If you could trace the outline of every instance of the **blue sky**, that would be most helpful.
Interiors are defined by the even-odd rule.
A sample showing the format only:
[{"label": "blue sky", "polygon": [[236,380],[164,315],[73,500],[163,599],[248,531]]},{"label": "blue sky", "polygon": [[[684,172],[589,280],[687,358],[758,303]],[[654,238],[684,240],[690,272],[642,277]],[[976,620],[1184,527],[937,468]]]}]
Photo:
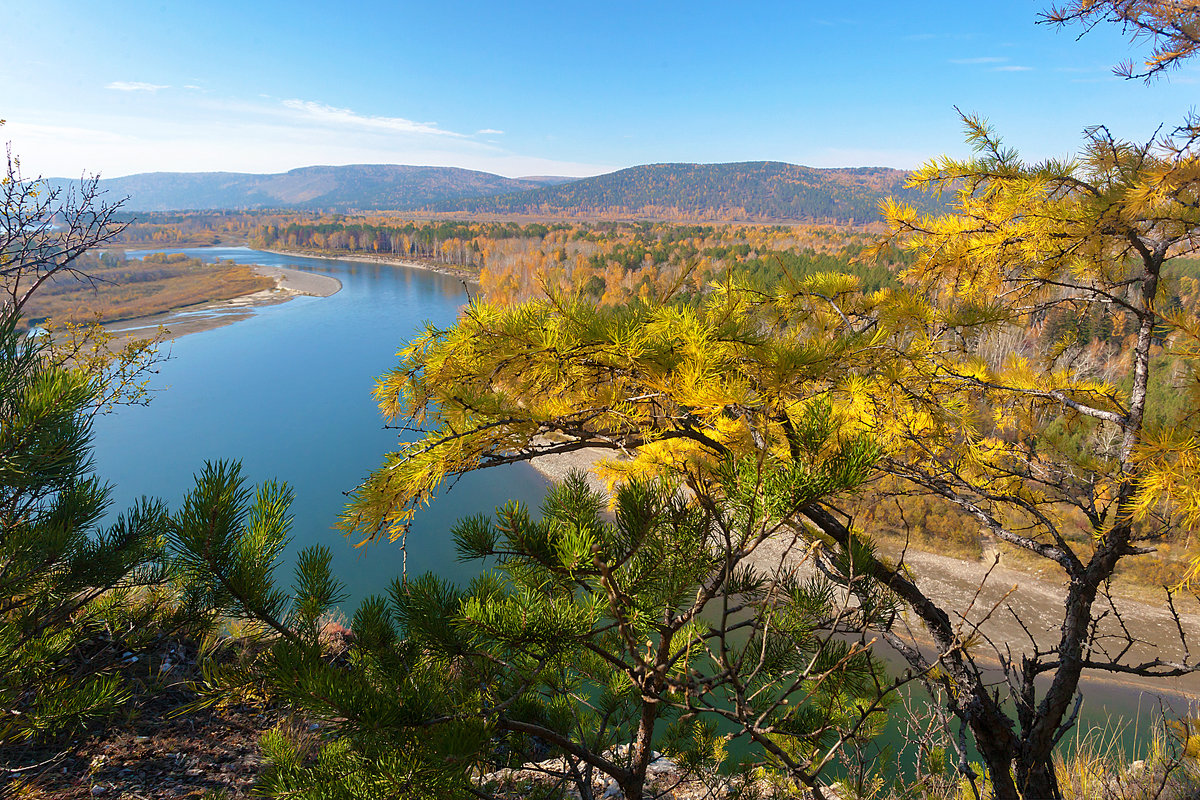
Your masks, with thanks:
[{"label": "blue sky", "polygon": [[1151,86],[1113,77],[1111,65],[1140,53],[1115,27],[1100,28],[1076,42],[1077,32],[1034,23],[1048,2],[753,2],[429,2],[179,1],[4,0],[3,24],[10,54],[0,61],[0,139],[10,141],[27,174],[70,176],[96,171],[107,177],[161,170],[273,172],[314,164],[392,163],[458,166],[513,176],[539,174],[587,175],[649,162],[778,160],[815,166],[914,166],[935,154],[965,152],[955,106],[988,117],[1009,142],[1029,158],[1066,155],[1078,147],[1082,128],[1103,122],[1120,137],[1147,138],[1160,123],[1177,124],[1200,96],[1200,69],[1192,65]]}]

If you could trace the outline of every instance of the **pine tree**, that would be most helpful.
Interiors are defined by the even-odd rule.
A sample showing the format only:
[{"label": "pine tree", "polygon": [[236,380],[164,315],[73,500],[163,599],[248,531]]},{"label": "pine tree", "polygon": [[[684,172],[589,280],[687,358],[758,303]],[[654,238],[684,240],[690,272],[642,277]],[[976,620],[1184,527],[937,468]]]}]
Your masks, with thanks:
[{"label": "pine tree", "polygon": [[130,694],[120,674],[146,649],[174,635],[203,633],[203,614],[178,598],[162,542],[168,516],[162,503],[145,499],[106,528],[99,525],[109,509],[110,488],[92,473],[91,426],[95,415],[114,402],[139,402],[153,348],[146,342],[111,349],[109,336],[95,326],[74,326],[36,337],[22,331],[20,310],[38,288],[56,276],[87,278],[78,269],[81,254],[112,239],[121,229],[111,222],[117,206],[102,203],[94,179],[65,192],[23,178],[10,154],[7,173],[0,180],[0,272],[5,300],[0,306],[0,711],[0,741],[48,739],[72,732],[117,707]]},{"label": "pine tree", "polygon": [[[393,582],[387,597],[368,597],[354,614],[349,639],[331,650],[321,622],[341,594],[322,547],[301,554],[290,596],[276,589],[272,554],[286,543],[286,493],[266,484],[252,506],[237,468],[210,465],[172,523],[171,542],[212,604],[265,632],[261,648],[238,665],[209,675],[214,699],[272,697],[325,724],[326,737],[314,759],[298,740],[278,730],[265,740],[270,762],[260,788],[272,797],[465,796],[499,771],[539,762],[549,785],[569,786],[588,799],[606,782],[633,800],[645,797],[661,750],[694,774],[716,774],[730,736],[748,741],[758,769],[822,796],[822,773],[854,742],[864,742],[880,731],[895,684],[888,683],[860,641],[844,641],[832,633],[878,624],[897,610],[887,593],[853,581],[855,563],[835,562],[843,584],[853,586],[854,601],[831,580],[755,560],[755,551],[767,540],[790,534],[790,508],[856,484],[877,455],[866,441],[852,440],[831,446],[819,470],[732,460],[717,472],[721,506],[692,502],[678,486],[636,480],[618,491],[611,520],[604,519],[605,499],[574,473],[550,493],[537,520],[517,504],[460,522],[453,531],[461,558],[495,565],[461,589],[431,575]],[[814,443],[830,432],[819,414],[810,419]],[[716,735],[718,720],[729,734]]]},{"label": "pine tree", "polygon": [[109,488],[91,473],[91,419],[100,389],[94,375],[56,365],[47,355],[47,343],[18,332],[15,315],[0,318],[0,460],[0,705],[5,711],[0,728],[0,741],[51,738],[71,731],[115,708],[128,694],[119,675],[121,664],[152,644],[195,623],[195,617],[171,599],[162,541],[167,515],[162,503],[144,500],[105,529],[97,526],[109,507]]}]

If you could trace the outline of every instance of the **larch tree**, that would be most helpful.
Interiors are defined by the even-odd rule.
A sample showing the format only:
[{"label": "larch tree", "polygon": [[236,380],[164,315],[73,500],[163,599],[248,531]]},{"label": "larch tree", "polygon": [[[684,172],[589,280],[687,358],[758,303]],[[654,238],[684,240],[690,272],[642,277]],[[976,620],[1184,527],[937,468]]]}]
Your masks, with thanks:
[{"label": "larch tree", "polygon": [[[430,328],[402,352],[400,365],[381,379],[376,393],[385,414],[422,436],[397,451],[356,490],[343,524],[369,537],[403,537],[408,521],[446,479],[467,471],[594,446],[621,455],[604,466],[613,480],[671,476],[697,501],[719,507],[726,498],[711,477],[728,460],[750,460],[768,471],[813,468],[824,460],[806,439],[801,421],[821,404],[836,424],[825,445],[863,438],[879,451],[873,474],[953,504],[1001,542],[1043,562],[1063,577],[1063,613],[1048,639],[1032,632],[1023,650],[989,641],[967,612],[934,599],[910,564],[877,555],[869,532],[840,510],[855,486],[807,498],[791,510],[792,529],[853,588],[870,583],[901,602],[935,645],[932,653],[917,647],[896,616],[880,633],[940,689],[951,715],[973,734],[994,798],[1060,798],[1053,760],[1055,747],[1076,721],[1080,678],[1088,672],[1168,678],[1200,669],[1194,658],[1137,655],[1137,638],[1122,621],[1122,601],[1108,591],[1119,563],[1152,556],[1155,544],[1200,518],[1195,354],[1200,332],[1195,315],[1164,302],[1174,260],[1200,245],[1200,128],[1192,121],[1145,144],[1123,141],[1101,126],[1087,131],[1082,152],[1072,160],[1026,163],[975,116],[964,119],[975,157],[936,160],[914,173],[912,184],[952,196],[951,212],[925,217],[898,203],[884,209],[890,232],[878,246],[911,253],[902,286],[866,294],[852,275],[815,274],[762,291],[729,279],[714,284],[697,300],[674,302],[651,298],[604,310],[565,294],[506,308],[473,302],[450,329]],[[1182,3],[1079,3],[1047,15],[1053,21],[1116,19],[1156,38],[1151,75],[1188,55],[1200,10]],[[1102,371],[1079,357],[1083,344],[1073,332],[1026,338],[1015,351],[997,356],[995,343],[1061,315],[1099,315],[1124,336]],[[1169,412],[1152,404],[1172,384],[1186,400]],[[975,784],[964,748],[958,769]],[[1117,620],[1115,633],[1100,626],[1104,617]]]},{"label": "larch tree", "polygon": [[[885,569],[879,575],[909,603],[942,650],[940,661],[952,678],[943,685],[955,715],[971,727],[998,797],[1059,797],[1051,756],[1056,744],[1075,721],[1080,676],[1089,671],[1160,677],[1180,676],[1200,668],[1183,645],[1178,655],[1133,656],[1137,637],[1127,629],[1105,632],[1100,619],[1111,614],[1120,622],[1123,605],[1108,589],[1121,560],[1149,556],[1180,519],[1190,525],[1196,490],[1178,483],[1182,473],[1168,444],[1193,426],[1190,410],[1165,417],[1150,405],[1154,385],[1177,378],[1175,366],[1191,372],[1194,361],[1168,362],[1163,349],[1189,347],[1195,321],[1159,310],[1170,259],[1195,250],[1199,223],[1193,134],[1138,145],[1116,140],[1104,129],[1090,130],[1084,152],[1075,161],[1024,164],[977,119],[966,119],[978,156],[968,161],[945,159],[916,172],[914,182],[956,192],[956,213],[930,219],[895,205],[886,209],[892,244],[909,249],[918,257],[906,278],[928,305],[908,326],[917,359],[900,383],[930,416],[904,428],[880,468],[918,491],[943,498],[968,512],[996,539],[1049,563],[1065,580],[1061,623],[1055,636],[1031,639],[1022,653],[994,645],[1011,691],[997,695],[951,622],[955,609],[933,609],[917,587],[897,585]],[[981,356],[988,338],[1036,325],[1058,312],[1085,317],[1099,310],[1129,334],[1105,371],[1079,358],[1082,344],[1073,330],[1028,343],[999,360]],[[1011,693],[1017,719],[1010,719],[998,700]]]},{"label": "larch tree", "polygon": [[1140,67],[1129,61],[1121,63],[1114,71],[1119,75],[1129,78],[1155,78],[1174,68],[1200,48],[1200,20],[1195,2],[1191,0],[1076,0],[1070,3],[1053,7],[1042,16],[1045,21],[1057,25],[1080,23],[1088,29],[1103,22],[1118,24],[1138,38],[1151,41],[1152,51]]}]

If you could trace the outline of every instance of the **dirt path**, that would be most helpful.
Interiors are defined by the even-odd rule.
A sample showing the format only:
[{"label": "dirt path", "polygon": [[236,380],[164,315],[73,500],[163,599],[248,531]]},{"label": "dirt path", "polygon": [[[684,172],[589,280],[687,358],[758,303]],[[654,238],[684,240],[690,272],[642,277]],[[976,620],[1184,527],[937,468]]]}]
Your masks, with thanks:
[{"label": "dirt path", "polygon": [[[1048,568],[1039,575],[1007,567],[1003,555],[972,561],[909,549],[902,561],[920,578],[919,585],[930,598],[946,609],[968,610],[958,619],[965,635],[975,628],[1002,652],[1015,654],[1032,651],[1032,640],[1045,650],[1059,641],[1067,583]],[[1185,660],[1188,648],[1196,649],[1200,635],[1200,604],[1195,596],[1184,593],[1173,598],[1180,617],[1178,625],[1169,610],[1164,590],[1147,590],[1140,600],[1127,597],[1099,598],[1094,607],[1094,617],[1099,618],[1096,660],[1117,656],[1133,638],[1133,644],[1120,660],[1126,664],[1146,663],[1157,658],[1169,662]],[[1154,679],[1118,674],[1098,674],[1094,672],[1088,674],[1087,683],[1115,683],[1126,687],[1158,693],[1165,691],[1195,701],[1200,700],[1200,675],[1194,674],[1178,678]],[[1181,629],[1187,638],[1185,647],[1180,638]],[[899,559],[899,552],[889,554]]]}]

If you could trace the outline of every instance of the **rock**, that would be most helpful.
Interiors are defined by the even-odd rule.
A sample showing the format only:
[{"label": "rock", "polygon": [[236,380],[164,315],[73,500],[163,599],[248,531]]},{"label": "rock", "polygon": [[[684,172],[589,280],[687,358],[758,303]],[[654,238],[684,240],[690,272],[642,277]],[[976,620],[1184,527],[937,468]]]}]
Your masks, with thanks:
[{"label": "rock", "polygon": [[90,792],[92,796],[102,796],[108,792],[108,788],[102,785],[96,785],[92,787]]}]

